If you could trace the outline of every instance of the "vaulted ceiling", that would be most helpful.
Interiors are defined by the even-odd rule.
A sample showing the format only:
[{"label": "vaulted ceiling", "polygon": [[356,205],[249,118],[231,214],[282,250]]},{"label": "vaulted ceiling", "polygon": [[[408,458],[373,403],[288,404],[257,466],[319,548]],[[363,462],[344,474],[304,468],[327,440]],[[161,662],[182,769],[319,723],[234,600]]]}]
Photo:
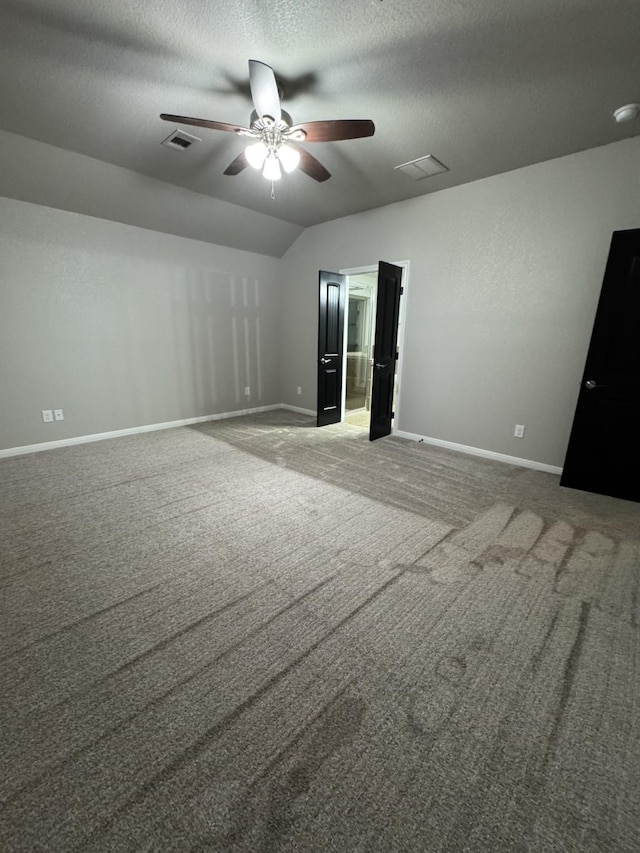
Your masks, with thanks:
[{"label": "vaulted ceiling", "polygon": [[[3,0],[0,9],[0,129],[123,168],[164,183],[248,209],[299,228],[615,141],[640,133],[640,121],[617,125],[611,117],[615,108],[640,99],[640,2],[636,0],[229,0],[55,0]],[[373,138],[308,145],[309,149],[333,175],[322,185],[297,171],[276,183],[276,198],[271,199],[271,184],[251,168],[232,178],[222,174],[246,143],[234,134],[189,128],[202,141],[181,152],[160,145],[175,126],[159,120],[161,111],[247,125],[252,107],[248,83],[248,59],[259,59],[273,67],[283,92],[283,106],[296,122],[340,118],[368,118],[377,125]],[[450,168],[443,174],[416,182],[393,167],[431,153]],[[3,169],[11,169],[10,157],[4,149]]]}]

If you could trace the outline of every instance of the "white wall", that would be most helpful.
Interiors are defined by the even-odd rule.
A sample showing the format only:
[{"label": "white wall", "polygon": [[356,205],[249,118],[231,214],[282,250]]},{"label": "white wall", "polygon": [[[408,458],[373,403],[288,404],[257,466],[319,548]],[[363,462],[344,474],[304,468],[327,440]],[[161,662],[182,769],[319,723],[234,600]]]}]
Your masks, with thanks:
[{"label": "white wall", "polygon": [[[635,138],[307,229],[283,258],[282,400],[315,409],[316,377],[317,271],[321,269],[337,270],[371,264],[381,260],[410,260],[406,338],[398,428],[404,431],[557,466],[562,466],[612,231],[640,226],[640,138]],[[512,437],[515,423],[527,424],[525,440]],[[297,385],[303,386],[303,396],[294,396]]]},{"label": "white wall", "polygon": [[[0,197],[0,449],[279,403],[278,355],[280,286],[277,259]],[[39,411],[62,407],[65,421],[44,425]],[[251,386],[251,397],[243,396],[243,386]]]}]

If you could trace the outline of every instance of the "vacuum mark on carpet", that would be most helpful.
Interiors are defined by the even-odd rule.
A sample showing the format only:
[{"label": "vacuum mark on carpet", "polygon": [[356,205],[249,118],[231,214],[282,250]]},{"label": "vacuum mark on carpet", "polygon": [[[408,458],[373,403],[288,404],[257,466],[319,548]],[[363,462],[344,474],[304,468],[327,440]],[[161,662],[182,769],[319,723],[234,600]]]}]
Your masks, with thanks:
[{"label": "vacuum mark on carpet", "polygon": [[162,784],[167,782],[181,770],[195,760],[199,754],[217,740],[223,729],[235,722],[241,715],[252,707],[273,687],[281,681],[312,654],[357,614],[386,591],[397,579],[397,575],[386,582],[345,618],[339,621],[329,632],[313,643],[302,653],[295,658],[280,671],[267,680],[253,693],[208,729],[183,752],[142,785],[129,799],[116,808],[112,814],[101,823],[77,849],[82,850],[90,850],[95,840],[105,835],[118,819],[142,802]]},{"label": "vacuum mark on carpet", "polygon": [[577,633],[565,663],[559,700],[555,715],[552,729],[548,739],[548,745],[543,764],[543,773],[547,770],[554,749],[558,738],[563,716],[567,707],[578,669],[578,664],[584,644],[591,607],[590,603],[582,602],[581,606]]},{"label": "vacuum mark on carpet", "polygon": [[[49,774],[108,738],[125,729],[135,718],[159,705],[179,690],[195,680],[226,656],[235,651],[246,642],[293,608],[302,600],[327,584],[332,578],[325,579],[299,598],[282,608],[252,631],[244,635],[236,642],[195,670],[188,676],[173,684],[171,688],[158,695],[113,725],[107,727],[98,736],[51,765],[15,790],[5,802],[10,802],[26,792],[35,789]],[[122,670],[132,669],[134,664],[139,663],[139,659],[129,662],[117,670],[112,672],[92,685],[91,690],[95,690],[97,684],[106,683]],[[164,648],[178,637],[187,633],[195,625],[192,625],[171,638],[165,643],[158,644]],[[76,693],[52,707],[64,706],[78,698]],[[149,657],[151,653],[158,651],[158,646],[142,654],[143,658]],[[210,616],[198,621],[206,621]],[[238,599],[229,605],[238,603]],[[241,598],[250,597],[251,593]],[[269,581],[264,586],[269,586]]]},{"label": "vacuum mark on carpet", "polygon": [[163,582],[160,582],[144,589],[143,590],[91,613],[61,627],[50,633],[40,636],[35,640],[3,656],[0,654],[0,661],[8,660],[31,648],[52,638],[58,635],[69,631],[91,620],[116,609],[122,605],[129,603],[159,588]]}]

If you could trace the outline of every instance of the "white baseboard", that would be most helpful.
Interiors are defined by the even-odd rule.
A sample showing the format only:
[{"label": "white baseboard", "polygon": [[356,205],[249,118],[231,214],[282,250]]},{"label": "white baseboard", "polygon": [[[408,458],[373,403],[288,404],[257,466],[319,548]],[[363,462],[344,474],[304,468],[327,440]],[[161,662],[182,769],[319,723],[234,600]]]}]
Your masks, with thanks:
[{"label": "white baseboard", "polygon": [[317,411],[304,408],[287,404],[280,404],[274,408],[279,408],[283,409],[297,413],[311,416],[316,417],[317,415]]},{"label": "white baseboard", "polygon": [[[85,435],[29,445],[0,449],[0,459],[37,452],[154,431],[237,417],[252,414],[282,409],[305,415],[316,416],[316,411],[287,404],[271,404],[271,405],[159,423],[145,425],[95,434]],[[562,474],[561,468],[547,464],[473,447],[398,430],[393,434],[401,438],[436,446],[451,450],[519,466],[556,474]]]},{"label": "white baseboard", "polygon": [[95,434],[85,435],[29,445],[5,449],[0,449],[0,459],[58,448],[104,440],[142,433],[231,418],[283,408],[307,414],[307,410],[278,404],[264,406],[223,413],[139,426]]},{"label": "white baseboard", "polygon": [[451,442],[398,430],[393,433],[398,437],[447,449],[518,466],[560,475],[563,468],[539,462],[483,449]]}]

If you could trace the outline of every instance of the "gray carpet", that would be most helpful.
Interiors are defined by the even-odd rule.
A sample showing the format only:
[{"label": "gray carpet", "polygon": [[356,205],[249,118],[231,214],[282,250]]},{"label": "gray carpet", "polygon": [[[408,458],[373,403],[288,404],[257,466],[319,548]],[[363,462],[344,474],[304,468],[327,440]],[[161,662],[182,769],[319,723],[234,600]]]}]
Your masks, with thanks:
[{"label": "gray carpet", "polygon": [[640,832],[640,713],[639,655],[640,505],[559,488],[557,477],[392,439],[369,443],[365,432],[347,425],[315,429],[309,417],[275,412],[41,453],[0,462],[0,519],[2,538],[0,849],[8,851],[340,851],[553,851],[638,851]]}]

